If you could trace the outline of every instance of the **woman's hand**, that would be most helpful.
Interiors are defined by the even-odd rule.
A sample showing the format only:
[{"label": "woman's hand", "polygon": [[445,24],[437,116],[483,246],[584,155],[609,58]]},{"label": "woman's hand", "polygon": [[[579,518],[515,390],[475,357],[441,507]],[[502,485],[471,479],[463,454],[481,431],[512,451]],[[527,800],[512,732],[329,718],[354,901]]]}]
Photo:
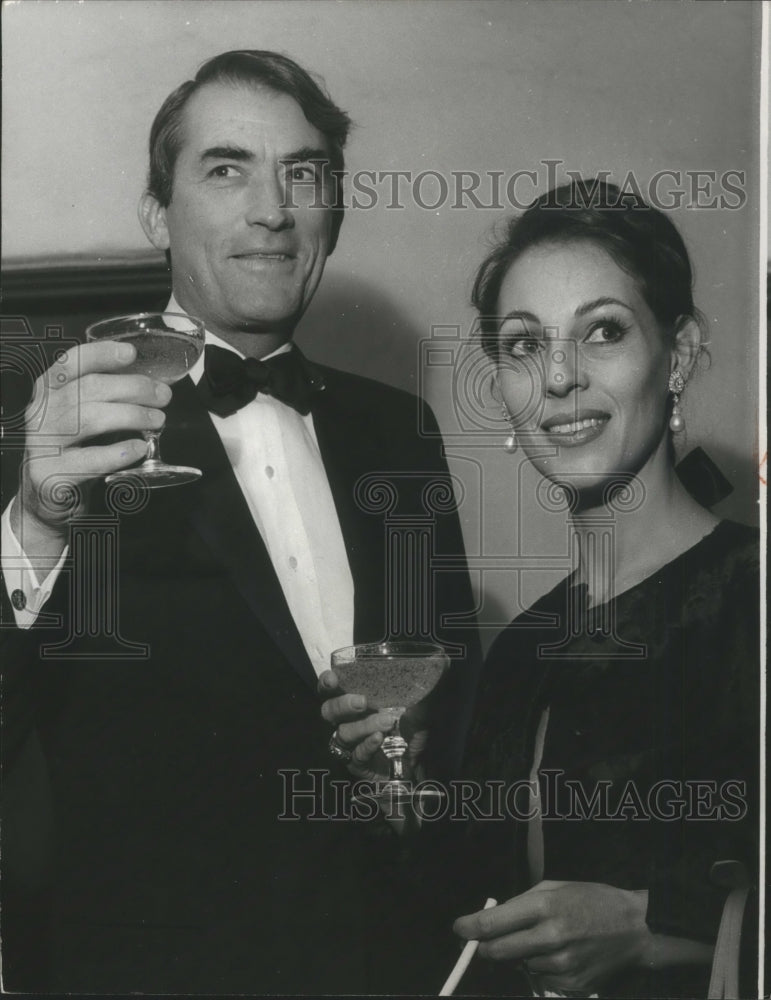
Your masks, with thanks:
[{"label": "woman's hand", "polygon": [[646,925],[647,890],[631,891],[596,883],[542,881],[529,890],[496,907],[459,918],[452,928],[461,938],[481,940],[478,955],[495,960],[523,961],[528,972],[538,976],[540,984],[553,990],[589,992],[618,969],[646,964],[654,936]]}]

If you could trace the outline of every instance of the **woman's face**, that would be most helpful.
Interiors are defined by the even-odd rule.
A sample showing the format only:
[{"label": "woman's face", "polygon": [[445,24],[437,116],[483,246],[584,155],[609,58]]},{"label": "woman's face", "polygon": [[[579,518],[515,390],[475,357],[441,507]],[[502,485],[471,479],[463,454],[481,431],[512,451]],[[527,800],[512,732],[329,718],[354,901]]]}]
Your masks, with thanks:
[{"label": "woman's face", "polygon": [[635,282],[604,250],[586,241],[535,245],[514,261],[502,283],[496,315],[502,318],[498,336],[499,356],[497,376],[499,388],[525,453],[539,471],[553,481],[569,484],[580,492],[597,488],[617,474],[639,474],[654,454],[666,454],[668,378],[674,362],[673,350]]}]

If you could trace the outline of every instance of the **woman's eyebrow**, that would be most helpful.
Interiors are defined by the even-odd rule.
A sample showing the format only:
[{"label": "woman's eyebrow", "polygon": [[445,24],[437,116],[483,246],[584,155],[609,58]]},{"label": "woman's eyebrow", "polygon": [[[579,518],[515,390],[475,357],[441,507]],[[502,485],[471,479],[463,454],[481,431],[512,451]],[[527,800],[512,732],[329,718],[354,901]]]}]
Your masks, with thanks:
[{"label": "woman's eyebrow", "polygon": [[617,305],[622,307],[629,311],[633,311],[629,305],[621,300],[611,297],[600,297],[582,304],[576,308],[574,315],[577,317],[581,317],[598,308],[609,305]]},{"label": "woman's eyebrow", "polygon": [[538,317],[534,314],[525,310],[520,311],[516,310],[506,314],[499,319],[501,323],[511,320],[519,320],[536,325],[540,324]]}]

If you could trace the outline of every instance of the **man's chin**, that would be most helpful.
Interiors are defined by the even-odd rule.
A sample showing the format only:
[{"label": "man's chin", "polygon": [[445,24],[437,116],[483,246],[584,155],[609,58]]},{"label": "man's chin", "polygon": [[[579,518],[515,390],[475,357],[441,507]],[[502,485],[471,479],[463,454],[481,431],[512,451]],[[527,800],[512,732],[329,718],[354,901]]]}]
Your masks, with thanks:
[{"label": "man's chin", "polygon": [[245,304],[241,309],[231,309],[227,315],[212,317],[211,325],[207,324],[207,328],[216,334],[219,330],[225,333],[231,332],[261,334],[272,334],[279,333],[291,335],[302,313],[297,303],[267,303],[261,300],[259,303]]}]

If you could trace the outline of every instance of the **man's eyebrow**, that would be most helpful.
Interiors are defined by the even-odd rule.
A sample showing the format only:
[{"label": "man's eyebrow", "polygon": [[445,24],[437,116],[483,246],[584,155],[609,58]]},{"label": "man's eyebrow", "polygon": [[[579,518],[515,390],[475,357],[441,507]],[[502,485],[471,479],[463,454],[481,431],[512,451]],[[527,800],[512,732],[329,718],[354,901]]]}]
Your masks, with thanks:
[{"label": "man's eyebrow", "polygon": [[239,161],[249,161],[254,159],[254,153],[249,150],[239,146],[233,145],[218,146],[210,147],[202,152],[200,158],[201,162],[212,159],[227,159]]},{"label": "man's eyebrow", "polygon": [[575,311],[576,317],[582,317],[595,309],[609,305],[619,305],[629,311],[633,311],[629,305],[621,300],[611,297],[601,297],[582,304]]},{"label": "man's eyebrow", "polygon": [[318,161],[329,162],[330,156],[328,151],[319,147],[314,147],[306,146],[280,157],[281,164],[303,162]]}]

